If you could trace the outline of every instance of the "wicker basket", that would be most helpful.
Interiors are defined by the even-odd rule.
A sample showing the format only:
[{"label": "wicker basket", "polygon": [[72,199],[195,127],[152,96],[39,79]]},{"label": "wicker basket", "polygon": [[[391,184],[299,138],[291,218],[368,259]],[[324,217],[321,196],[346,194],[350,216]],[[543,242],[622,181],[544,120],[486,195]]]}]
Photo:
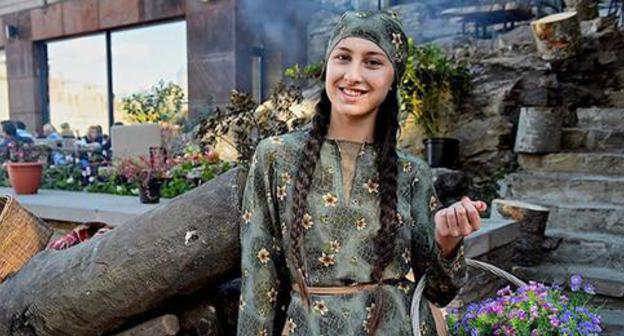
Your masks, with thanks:
[{"label": "wicker basket", "polygon": [[[426,281],[424,275],[420,280],[413,294],[410,312],[413,332],[414,336],[421,336],[420,327],[420,322],[419,309]],[[516,286],[519,287],[526,285],[526,283],[513,275],[505,271],[490,264],[471,259],[466,259],[466,265],[487,271],[493,274],[509,281]],[[436,321],[437,333],[440,336],[445,336],[449,335],[448,331],[446,327],[446,323],[438,323],[441,321]],[[434,314],[434,318],[436,316],[442,316],[442,314]]]},{"label": "wicker basket", "polygon": [[0,196],[0,283],[10,274],[16,272],[33,256],[40,251],[45,248],[48,241],[53,232],[51,228],[43,221],[20,205],[18,201],[9,195]]}]

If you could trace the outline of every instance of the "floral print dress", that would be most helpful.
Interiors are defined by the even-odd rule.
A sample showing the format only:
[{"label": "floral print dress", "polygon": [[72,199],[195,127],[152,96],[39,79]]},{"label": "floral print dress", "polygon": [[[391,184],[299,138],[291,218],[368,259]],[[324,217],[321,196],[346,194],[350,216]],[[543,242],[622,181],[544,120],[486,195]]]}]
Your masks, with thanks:
[{"label": "floral print dress", "polygon": [[[289,246],[288,227],[291,217],[290,207],[299,156],[307,136],[305,132],[300,131],[263,140],[259,144],[253,157],[244,193],[240,235],[242,248],[242,276],[237,335],[318,335],[328,336],[367,335],[367,323],[374,304],[375,289],[367,289],[344,295],[310,295],[311,309],[304,307],[298,293],[291,291],[294,275],[293,270],[286,265],[286,254]],[[377,256],[373,241],[379,228],[379,183],[375,164],[376,152],[373,144],[363,144],[355,162],[350,198],[346,199],[342,187],[341,154],[336,140],[326,139],[322,145],[307,201],[307,212],[303,219],[304,266],[307,272],[306,284],[311,287],[344,286],[371,283],[371,272]],[[420,277],[427,273],[427,281],[424,296],[436,306],[444,306],[454,298],[467,279],[462,244],[452,259],[445,258],[435,242],[433,214],[440,208],[433,186],[431,169],[422,159],[399,152],[400,167],[398,178],[398,218],[402,225],[395,241],[394,258],[384,271],[382,287],[386,303],[377,335],[413,335],[409,311],[413,291]],[[423,300],[421,307],[421,332],[425,335],[435,335],[435,327],[428,304]]]}]

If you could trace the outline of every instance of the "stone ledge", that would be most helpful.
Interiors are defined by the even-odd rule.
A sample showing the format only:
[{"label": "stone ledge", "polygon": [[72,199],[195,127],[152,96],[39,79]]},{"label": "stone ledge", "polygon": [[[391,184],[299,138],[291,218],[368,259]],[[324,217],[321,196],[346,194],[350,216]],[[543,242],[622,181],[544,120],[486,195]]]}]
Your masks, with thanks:
[{"label": "stone ledge", "polygon": [[512,220],[498,219],[482,219],[482,226],[480,230],[472,234],[466,238],[464,244],[465,256],[468,258],[475,258],[483,255],[502,246],[506,245],[516,240],[520,233],[519,223]]},{"label": "stone ledge", "polygon": [[44,219],[80,223],[88,221],[101,221],[113,226],[121,225],[136,216],[147,212],[170,201],[162,198],[160,204],[144,204],[140,203],[138,196],[123,196],[95,193],[63,191],[41,189],[36,195],[15,195],[12,188],[0,188],[0,194],[8,194],[16,197],[21,204],[34,214]]}]

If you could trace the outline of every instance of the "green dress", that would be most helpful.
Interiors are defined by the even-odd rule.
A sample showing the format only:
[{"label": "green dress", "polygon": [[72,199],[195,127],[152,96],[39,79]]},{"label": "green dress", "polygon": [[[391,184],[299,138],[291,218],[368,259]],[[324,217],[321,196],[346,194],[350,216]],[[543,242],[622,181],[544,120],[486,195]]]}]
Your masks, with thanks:
[{"label": "green dress", "polygon": [[[298,294],[290,291],[294,279],[293,269],[286,267],[285,256],[289,244],[287,223],[290,219],[290,207],[299,156],[307,135],[301,131],[263,140],[259,143],[251,163],[244,194],[241,227],[242,263],[242,276],[237,335],[279,335],[284,329],[288,335],[318,335],[328,336],[367,335],[367,323],[375,295],[374,288],[347,295],[310,295],[311,308],[307,312]],[[309,287],[346,286],[358,283],[371,283],[371,273],[376,257],[373,240],[379,227],[379,187],[375,162],[376,152],[373,144],[363,144],[356,161],[350,198],[346,201],[342,186],[341,157],[337,141],[327,138],[322,145],[307,202],[307,213],[304,217],[304,266],[307,272],[306,283]],[[435,305],[444,306],[452,300],[466,281],[466,273],[462,244],[453,258],[445,258],[435,242],[433,214],[440,208],[433,186],[431,168],[421,159],[399,151],[398,202],[399,221],[403,223],[396,239],[394,258],[385,270],[383,279],[393,283],[383,285],[386,303],[377,335],[412,335],[409,311],[413,291],[417,282],[423,274],[427,274],[425,297]],[[428,305],[424,302],[421,306],[421,332],[425,335],[435,335],[434,324]]]}]

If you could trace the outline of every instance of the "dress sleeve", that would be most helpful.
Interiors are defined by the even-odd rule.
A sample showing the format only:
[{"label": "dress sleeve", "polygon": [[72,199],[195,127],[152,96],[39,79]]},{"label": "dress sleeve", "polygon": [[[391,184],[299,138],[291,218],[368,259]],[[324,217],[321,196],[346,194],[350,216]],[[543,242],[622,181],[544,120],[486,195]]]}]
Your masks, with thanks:
[{"label": "dress sleeve", "polygon": [[286,269],[281,246],[281,235],[275,218],[274,197],[272,185],[272,157],[266,141],[262,141],[257,147],[251,162],[243,196],[240,232],[241,246],[241,292],[237,330],[237,335],[274,335],[274,328],[279,328],[276,324],[276,310],[284,291],[280,289],[280,278],[279,273]]},{"label": "dress sleeve", "polygon": [[426,163],[422,162],[412,181],[412,202],[411,206],[412,216],[415,223],[413,232],[412,261],[413,270],[418,277],[424,273],[426,277],[426,284],[424,292],[424,297],[439,307],[445,306],[453,300],[467,280],[464,252],[463,239],[459,244],[451,258],[446,258],[435,240],[435,226],[434,215],[442,208],[434,187],[431,169]]}]

